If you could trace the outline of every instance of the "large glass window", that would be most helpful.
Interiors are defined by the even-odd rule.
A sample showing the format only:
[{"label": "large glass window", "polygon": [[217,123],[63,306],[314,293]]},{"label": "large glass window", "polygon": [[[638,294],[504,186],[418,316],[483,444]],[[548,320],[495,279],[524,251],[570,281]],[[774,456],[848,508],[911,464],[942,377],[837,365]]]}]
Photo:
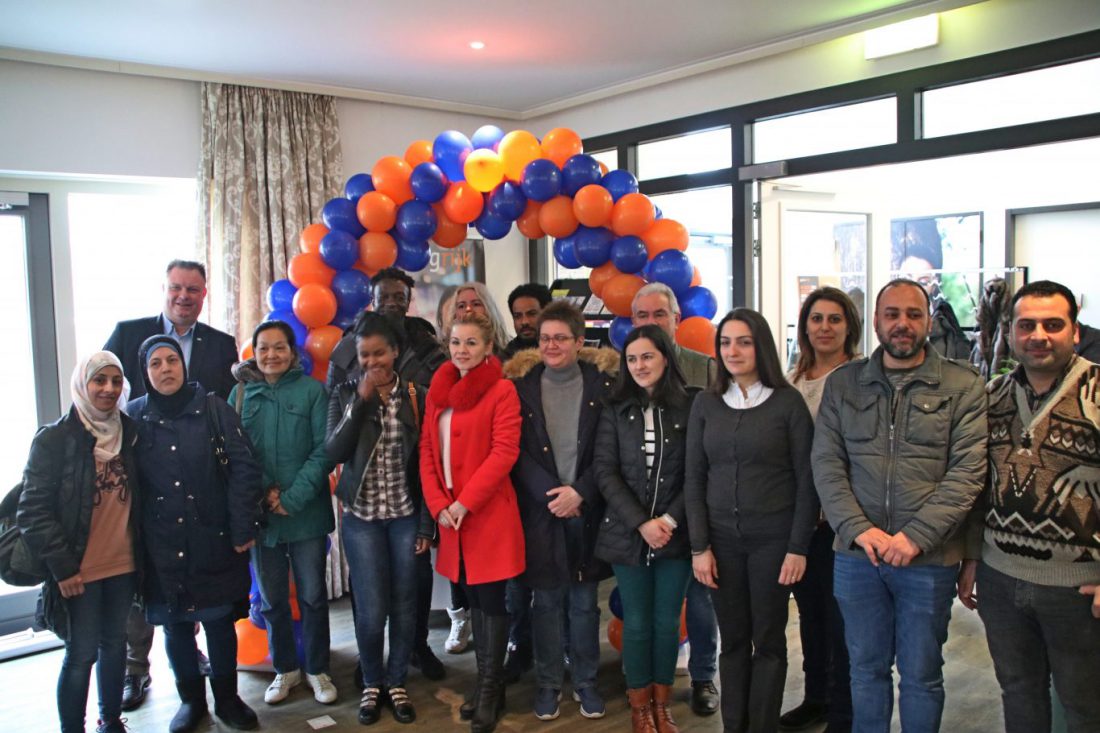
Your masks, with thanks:
[{"label": "large glass window", "polygon": [[896,143],[897,139],[896,116],[896,98],[882,99],[756,121],[753,125],[753,161],[758,163]]},{"label": "large glass window", "polygon": [[672,176],[724,169],[732,165],[732,145],[730,127],[725,127],[639,144],[637,148],[638,180],[649,180]]},{"label": "large glass window", "polygon": [[[36,387],[31,336],[31,313],[29,303],[25,221],[22,216],[11,214],[0,214],[0,255],[4,264],[0,271],[0,342],[4,344],[5,357],[0,360],[0,379],[8,395],[4,416],[0,423],[0,439],[6,447],[0,454],[0,495],[20,480],[30,444],[38,424],[37,408],[35,399]],[[0,583],[0,593],[4,592],[4,586]]]},{"label": "large glass window", "polygon": [[601,151],[590,152],[586,151],[587,154],[606,166],[608,170],[615,170],[619,168],[618,157],[618,153],[616,149],[606,149]]}]

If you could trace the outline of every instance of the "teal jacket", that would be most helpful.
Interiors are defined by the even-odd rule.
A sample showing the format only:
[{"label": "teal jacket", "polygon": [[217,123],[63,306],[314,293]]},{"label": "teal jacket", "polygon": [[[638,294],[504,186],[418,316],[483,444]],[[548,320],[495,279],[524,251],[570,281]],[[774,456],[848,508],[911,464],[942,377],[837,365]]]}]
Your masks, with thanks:
[{"label": "teal jacket", "polygon": [[260,542],[266,546],[315,538],[332,533],[335,524],[328,477],[333,465],[326,456],[324,443],[325,439],[327,396],[322,384],[304,374],[300,366],[294,365],[274,384],[268,384],[252,360],[238,364],[234,371],[240,382],[232,389],[229,400],[230,406],[237,407],[238,393],[243,384],[244,396],[241,412],[242,423],[255,447],[262,465],[264,490],[277,484],[281,490],[280,501],[288,516],[266,513],[267,523],[261,534]]}]

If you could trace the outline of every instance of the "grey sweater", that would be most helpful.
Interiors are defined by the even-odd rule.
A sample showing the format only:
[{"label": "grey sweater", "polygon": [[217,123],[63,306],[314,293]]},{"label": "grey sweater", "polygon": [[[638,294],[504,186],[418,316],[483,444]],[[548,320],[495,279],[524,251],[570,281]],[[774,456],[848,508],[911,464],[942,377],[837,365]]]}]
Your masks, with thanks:
[{"label": "grey sweater", "polygon": [[810,458],[814,426],[804,400],[795,388],[778,388],[764,403],[744,410],[731,409],[720,396],[709,392],[700,393],[694,401],[688,422],[685,500],[692,551],[699,552],[709,547],[712,533],[738,537],[788,537],[788,552],[805,556],[820,509],[814,489]]},{"label": "grey sweater", "polygon": [[578,364],[574,363],[562,369],[545,368],[541,377],[542,404],[547,432],[549,436],[559,479],[564,487],[572,484],[576,478],[576,466],[578,453],[577,432],[584,387],[583,375]]}]

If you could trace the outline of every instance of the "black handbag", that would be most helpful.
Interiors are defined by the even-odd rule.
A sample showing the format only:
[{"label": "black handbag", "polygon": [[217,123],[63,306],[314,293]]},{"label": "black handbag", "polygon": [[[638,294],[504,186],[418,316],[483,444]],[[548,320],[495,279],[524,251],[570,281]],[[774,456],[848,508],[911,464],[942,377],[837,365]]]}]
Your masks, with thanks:
[{"label": "black handbag", "polygon": [[25,587],[38,585],[47,579],[48,573],[45,564],[33,556],[26,544],[19,527],[15,525],[15,509],[23,489],[23,483],[19,482],[7,495],[1,504],[4,508],[0,521],[0,580],[9,585]]}]

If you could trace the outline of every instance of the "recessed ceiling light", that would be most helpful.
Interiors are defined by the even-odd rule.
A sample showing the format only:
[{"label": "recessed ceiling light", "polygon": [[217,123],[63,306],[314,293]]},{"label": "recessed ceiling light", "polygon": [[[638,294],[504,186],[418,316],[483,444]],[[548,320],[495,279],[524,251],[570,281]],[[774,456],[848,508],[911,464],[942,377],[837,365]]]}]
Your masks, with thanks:
[{"label": "recessed ceiling light", "polygon": [[925,16],[866,31],[864,37],[865,59],[874,59],[937,45],[938,41],[938,15],[934,13]]},{"label": "recessed ceiling light", "polygon": [[481,50],[485,48],[485,42],[475,40],[470,42],[469,45],[470,48],[476,50]]}]

